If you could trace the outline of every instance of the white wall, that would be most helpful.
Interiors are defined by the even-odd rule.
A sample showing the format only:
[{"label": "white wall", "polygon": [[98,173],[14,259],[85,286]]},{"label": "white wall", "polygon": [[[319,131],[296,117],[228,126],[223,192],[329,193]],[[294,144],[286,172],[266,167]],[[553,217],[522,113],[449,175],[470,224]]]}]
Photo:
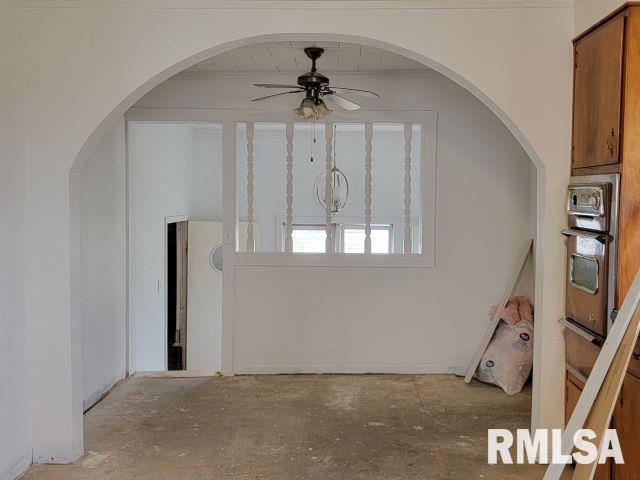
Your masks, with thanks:
[{"label": "white wall", "polygon": [[184,216],[191,219],[194,210],[193,169],[193,139],[192,128],[188,126],[140,123],[130,123],[128,140],[129,150],[129,216],[130,328],[132,337],[130,371],[166,371],[166,283],[165,274],[166,228],[165,217]]},{"label": "white wall", "polygon": [[[436,268],[404,268],[236,267],[234,286],[235,308],[233,354],[233,372],[462,372],[486,327],[487,308],[499,298],[521,247],[533,230],[531,162],[516,140],[487,108],[461,87],[433,71],[423,73],[359,75],[331,75],[336,84],[375,90],[383,96],[381,101],[365,101],[366,108],[384,110],[436,110],[438,114],[436,200]],[[163,83],[138,102],[136,108],[220,108],[235,110],[254,107],[254,75],[182,75]],[[284,131],[258,133],[255,139],[255,210],[262,229],[264,250],[273,252],[275,217],[284,214],[285,164]],[[317,161],[309,163],[309,137],[303,131],[294,143],[294,215],[312,215],[319,212],[312,195],[313,178],[323,167],[324,134],[320,131],[315,149]],[[402,187],[402,150],[395,163],[388,151],[384,158],[374,157],[373,215],[402,215],[402,189],[388,189],[394,181]],[[340,165],[355,178],[353,196],[347,215],[359,215],[363,209],[361,179],[363,157],[354,145],[338,144]],[[292,97],[258,104],[262,110],[290,110],[296,98]],[[262,75],[265,83],[290,83],[291,75]],[[246,183],[243,162],[238,167],[238,185]],[[240,194],[239,215],[243,216],[245,200]]]},{"label": "white wall", "polygon": [[0,480],[11,479],[18,476],[31,462],[31,446],[28,380],[26,288],[25,264],[28,260],[25,246],[26,212],[26,172],[24,138],[23,66],[21,56],[21,11],[15,4],[7,0],[1,0],[0,5],[0,95],[0,352],[0,449]]},{"label": "white wall", "polygon": [[609,14],[614,11],[625,3],[625,0],[575,0],[575,11],[574,30],[576,35],[581,33],[604,18]]},{"label": "white wall", "polygon": [[[309,19],[308,5],[295,5],[283,10],[279,2],[262,1],[259,6],[224,0],[174,0],[152,5],[140,1],[134,10],[112,0],[90,3],[77,0],[46,0],[23,7],[26,130],[25,134],[29,192],[33,192],[28,201],[29,313],[32,377],[33,450],[36,461],[66,461],[82,454],[82,394],[81,385],[77,305],[71,290],[80,273],[72,269],[72,252],[77,251],[77,219],[71,216],[69,171],[78,169],[100,137],[121,114],[149,89],[186,67],[225,50],[261,39],[266,41],[305,40],[310,35],[289,33]],[[494,111],[538,164],[539,209],[536,282],[538,322],[536,338],[533,427],[560,427],[563,401],[563,349],[562,330],[557,321],[564,311],[564,244],[557,232],[564,226],[563,206],[569,170],[570,137],[572,2],[565,0],[546,0],[537,8],[528,8],[513,0],[477,0],[470,9],[468,1],[400,2],[342,1],[315,5],[315,38],[363,43],[392,50],[428,64],[462,84]],[[41,247],[41,238],[48,238],[47,249]]]},{"label": "white wall", "polygon": [[194,125],[193,130],[193,220],[211,220],[222,221],[223,216],[222,207],[222,194],[223,190],[222,173],[222,130],[221,125],[200,126]]},{"label": "white wall", "polygon": [[126,376],[126,175],[125,121],[123,117],[103,138],[83,167],[80,177],[82,324],[82,363],[84,408],[91,406],[118,381]]}]

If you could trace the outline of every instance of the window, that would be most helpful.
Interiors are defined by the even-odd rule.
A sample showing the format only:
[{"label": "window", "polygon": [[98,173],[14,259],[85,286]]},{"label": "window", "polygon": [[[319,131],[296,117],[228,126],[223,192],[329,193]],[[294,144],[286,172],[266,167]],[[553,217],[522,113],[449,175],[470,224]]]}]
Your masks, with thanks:
[{"label": "window", "polygon": [[[365,225],[341,225],[341,247],[340,251],[344,253],[364,253],[365,233]],[[393,238],[392,225],[371,225],[371,252],[375,254],[386,254],[393,253]]]},{"label": "window", "polygon": [[326,253],[326,235],[325,226],[321,225],[294,225],[292,234],[293,244],[293,252],[302,253]]},{"label": "window", "polygon": [[[435,170],[437,113],[424,111],[336,113],[325,122],[310,123],[293,121],[288,113],[253,112],[250,120],[234,118],[235,142],[235,179],[233,183],[236,217],[236,253],[249,253],[240,260],[259,264],[378,266],[432,266],[434,253]],[[326,180],[327,173],[337,170],[343,173],[339,185],[348,184],[348,194],[336,186],[336,179]],[[365,248],[365,224],[371,227],[371,248]],[[332,243],[326,244],[326,222],[330,222]],[[326,204],[329,200],[332,208],[327,213]],[[279,255],[293,253],[285,258]]]},{"label": "window", "polygon": [[[319,224],[294,224],[292,235],[294,253],[326,253],[326,232],[325,225]],[[365,238],[365,226],[357,224],[333,224],[332,227],[336,241],[335,251],[339,253],[356,254],[365,252],[364,244]],[[375,254],[386,254],[393,253],[393,226],[388,224],[371,225],[371,252]],[[284,233],[287,224],[282,224]]]}]

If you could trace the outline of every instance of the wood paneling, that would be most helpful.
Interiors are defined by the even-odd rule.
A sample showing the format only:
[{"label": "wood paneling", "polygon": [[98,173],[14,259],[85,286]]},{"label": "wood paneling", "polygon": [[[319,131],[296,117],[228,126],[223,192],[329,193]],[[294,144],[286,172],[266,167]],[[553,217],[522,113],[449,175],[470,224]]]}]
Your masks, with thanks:
[{"label": "wood paneling", "polygon": [[572,176],[585,176],[589,175],[612,174],[621,173],[622,169],[622,164],[616,164],[606,165],[591,167],[572,168]]},{"label": "wood paneling", "polygon": [[565,331],[565,351],[566,363],[575,369],[585,377],[589,376],[600,352],[601,348],[583,338],[567,328]]},{"label": "wood paneling", "polygon": [[627,24],[626,72],[624,94],[625,101],[624,112],[624,129],[626,133],[622,138],[623,158],[623,171],[621,177],[621,195],[619,225],[618,260],[618,279],[616,305],[620,306],[640,266],[640,8],[630,8]]},{"label": "wood paneling", "polygon": [[625,15],[619,15],[596,30],[578,40],[575,45],[574,92],[572,157],[572,168],[588,167],[618,163],[622,92],[623,50]]},{"label": "wood paneling", "polygon": [[640,423],[640,380],[627,373],[614,413],[614,423],[620,442],[625,463],[613,465],[614,477],[617,480],[640,480],[640,437],[639,433]]}]

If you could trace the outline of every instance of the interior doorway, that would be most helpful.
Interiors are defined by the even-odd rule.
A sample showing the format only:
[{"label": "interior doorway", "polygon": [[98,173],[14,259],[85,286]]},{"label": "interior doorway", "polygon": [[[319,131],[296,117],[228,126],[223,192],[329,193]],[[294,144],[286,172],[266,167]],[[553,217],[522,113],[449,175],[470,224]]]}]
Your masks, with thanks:
[{"label": "interior doorway", "polygon": [[167,370],[187,370],[187,307],[188,247],[188,221],[181,221],[167,224],[167,353]]}]

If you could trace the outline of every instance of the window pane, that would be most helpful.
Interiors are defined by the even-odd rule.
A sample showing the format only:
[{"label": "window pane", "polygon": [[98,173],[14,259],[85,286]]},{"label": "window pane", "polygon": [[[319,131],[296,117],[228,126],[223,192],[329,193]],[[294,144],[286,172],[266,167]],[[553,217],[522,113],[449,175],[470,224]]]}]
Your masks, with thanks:
[{"label": "window pane", "polygon": [[[344,244],[344,253],[364,253],[364,249],[365,231],[364,227],[350,227],[344,229],[344,236],[343,240]],[[380,228],[373,227],[371,233],[371,249],[372,253],[380,253],[384,254],[391,253],[389,248],[390,238],[390,229],[386,227]]]},{"label": "window pane", "polygon": [[313,229],[295,228],[292,233],[293,245],[293,252],[312,253],[326,253],[326,231],[319,229]]},{"label": "window pane", "polygon": [[373,229],[371,233],[371,247],[372,253],[384,253],[382,254],[390,253],[389,249],[390,237],[389,239],[390,233],[388,229]]},{"label": "window pane", "polygon": [[344,253],[364,253],[364,245],[365,233],[363,228],[344,228]]}]

